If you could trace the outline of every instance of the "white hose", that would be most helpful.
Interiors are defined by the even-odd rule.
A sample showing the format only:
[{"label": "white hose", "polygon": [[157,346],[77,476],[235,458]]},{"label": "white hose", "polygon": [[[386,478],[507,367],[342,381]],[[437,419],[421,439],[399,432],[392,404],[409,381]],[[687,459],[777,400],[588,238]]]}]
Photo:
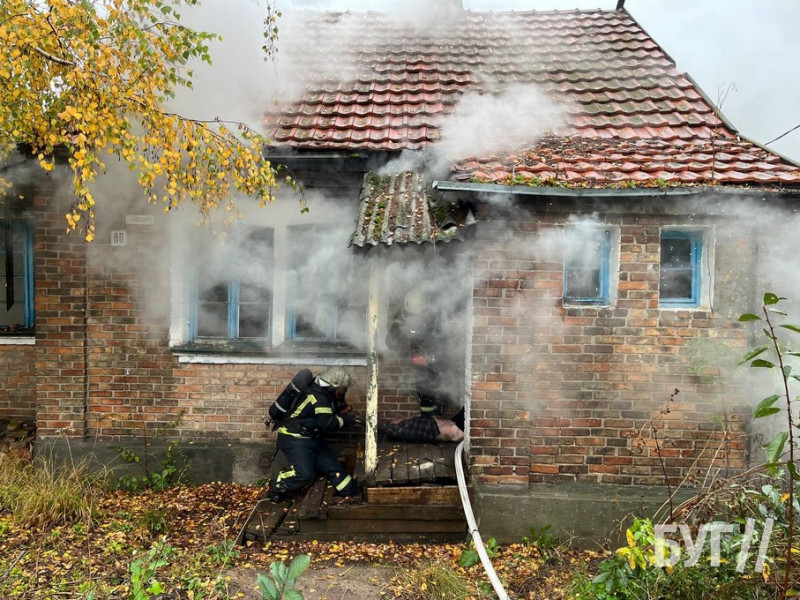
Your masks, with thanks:
[{"label": "white hose", "polygon": [[455,465],[460,496],[473,542],[476,549],[493,588],[499,600],[508,600],[508,595],[502,585],[492,565],[483,543],[480,533],[478,530],[468,495],[463,466],[463,449],[464,443],[462,440],[458,445],[455,451]]}]

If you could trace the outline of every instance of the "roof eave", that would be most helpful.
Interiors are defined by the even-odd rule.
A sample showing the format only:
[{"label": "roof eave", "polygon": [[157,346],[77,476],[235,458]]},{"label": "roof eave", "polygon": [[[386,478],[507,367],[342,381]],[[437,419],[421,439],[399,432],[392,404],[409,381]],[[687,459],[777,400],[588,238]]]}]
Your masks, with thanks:
[{"label": "roof eave", "polygon": [[788,188],[764,188],[760,187],[742,188],[729,188],[714,186],[701,186],[681,187],[675,186],[628,188],[599,188],[510,185],[486,183],[473,183],[438,180],[431,183],[432,188],[444,192],[465,192],[475,194],[495,194],[525,196],[600,199],[616,198],[633,199],[670,196],[679,197],[697,196],[710,193],[744,196],[752,196],[758,194],[772,194],[784,196],[800,197],[800,189]]}]

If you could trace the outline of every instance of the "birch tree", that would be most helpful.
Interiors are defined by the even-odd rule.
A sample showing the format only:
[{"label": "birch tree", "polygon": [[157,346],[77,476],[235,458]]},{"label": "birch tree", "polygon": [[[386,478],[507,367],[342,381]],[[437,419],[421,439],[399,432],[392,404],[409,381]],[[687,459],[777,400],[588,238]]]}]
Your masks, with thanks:
[{"label": "birch tree", "polygon": [[[232,196],[235,189],[260,200],[262,206],[272,200],[279,172],[262,154],[266,139],[243,124],[217,119],[202,120],[186,118],[166,108],[179,88],[192,88],[192,65],[211,62],[211,46],[221,38],[213,33],[195,30],[182,24],[180,11],[196,10],[197,0],[3,0],[0,4],[0,163],[24,147],[45,171],[53,170],[58,153],[66,155],[76,199],[65,219],[69,228],[80,230],[90,242],[94,235],[94,219],[105,199],[93,197],[90,184],[104,171],[108,158],[119,157],[135,174],[149,201],[163,205],[165,211],[190,200],[205,215],[216,209],[237,212]],[[270,3],[265,6],[265,53],[274,50],[278,14]]]}]

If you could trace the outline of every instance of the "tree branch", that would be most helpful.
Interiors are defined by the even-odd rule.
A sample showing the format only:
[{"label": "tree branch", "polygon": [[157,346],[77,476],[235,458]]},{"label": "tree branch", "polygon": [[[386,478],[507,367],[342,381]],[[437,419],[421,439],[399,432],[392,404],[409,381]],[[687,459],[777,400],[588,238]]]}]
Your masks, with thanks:
[{"label": "tree branch", "polygon": [[51,61],[64,66],[75,67],[76,63],[56,56],[48,52],[37,46],[30,46],[34,51],[42,56],[47,59]]}]

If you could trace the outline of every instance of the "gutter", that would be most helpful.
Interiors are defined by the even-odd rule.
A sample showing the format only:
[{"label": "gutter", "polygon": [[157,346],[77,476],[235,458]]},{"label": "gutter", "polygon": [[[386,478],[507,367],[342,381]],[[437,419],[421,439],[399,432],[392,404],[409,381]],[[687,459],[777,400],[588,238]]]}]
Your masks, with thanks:
[{"label": "gutter", "polygon": [[485,183],[467,183],[442,180],[432,181],[432,188],[444,192],[465,192],[479,194],[500,194],[520,196],[547,197],[551,198],[630,199],[664,197],[698,197],[705,194],[713,194],[748,197],[758,194],[767,194],[792,197],[800,196],[800,190],[777,188],[772,189],[748,188],[727,188],[708,186],[677,187],[619,188],[570,188],[546,186],[509,185]]}]

